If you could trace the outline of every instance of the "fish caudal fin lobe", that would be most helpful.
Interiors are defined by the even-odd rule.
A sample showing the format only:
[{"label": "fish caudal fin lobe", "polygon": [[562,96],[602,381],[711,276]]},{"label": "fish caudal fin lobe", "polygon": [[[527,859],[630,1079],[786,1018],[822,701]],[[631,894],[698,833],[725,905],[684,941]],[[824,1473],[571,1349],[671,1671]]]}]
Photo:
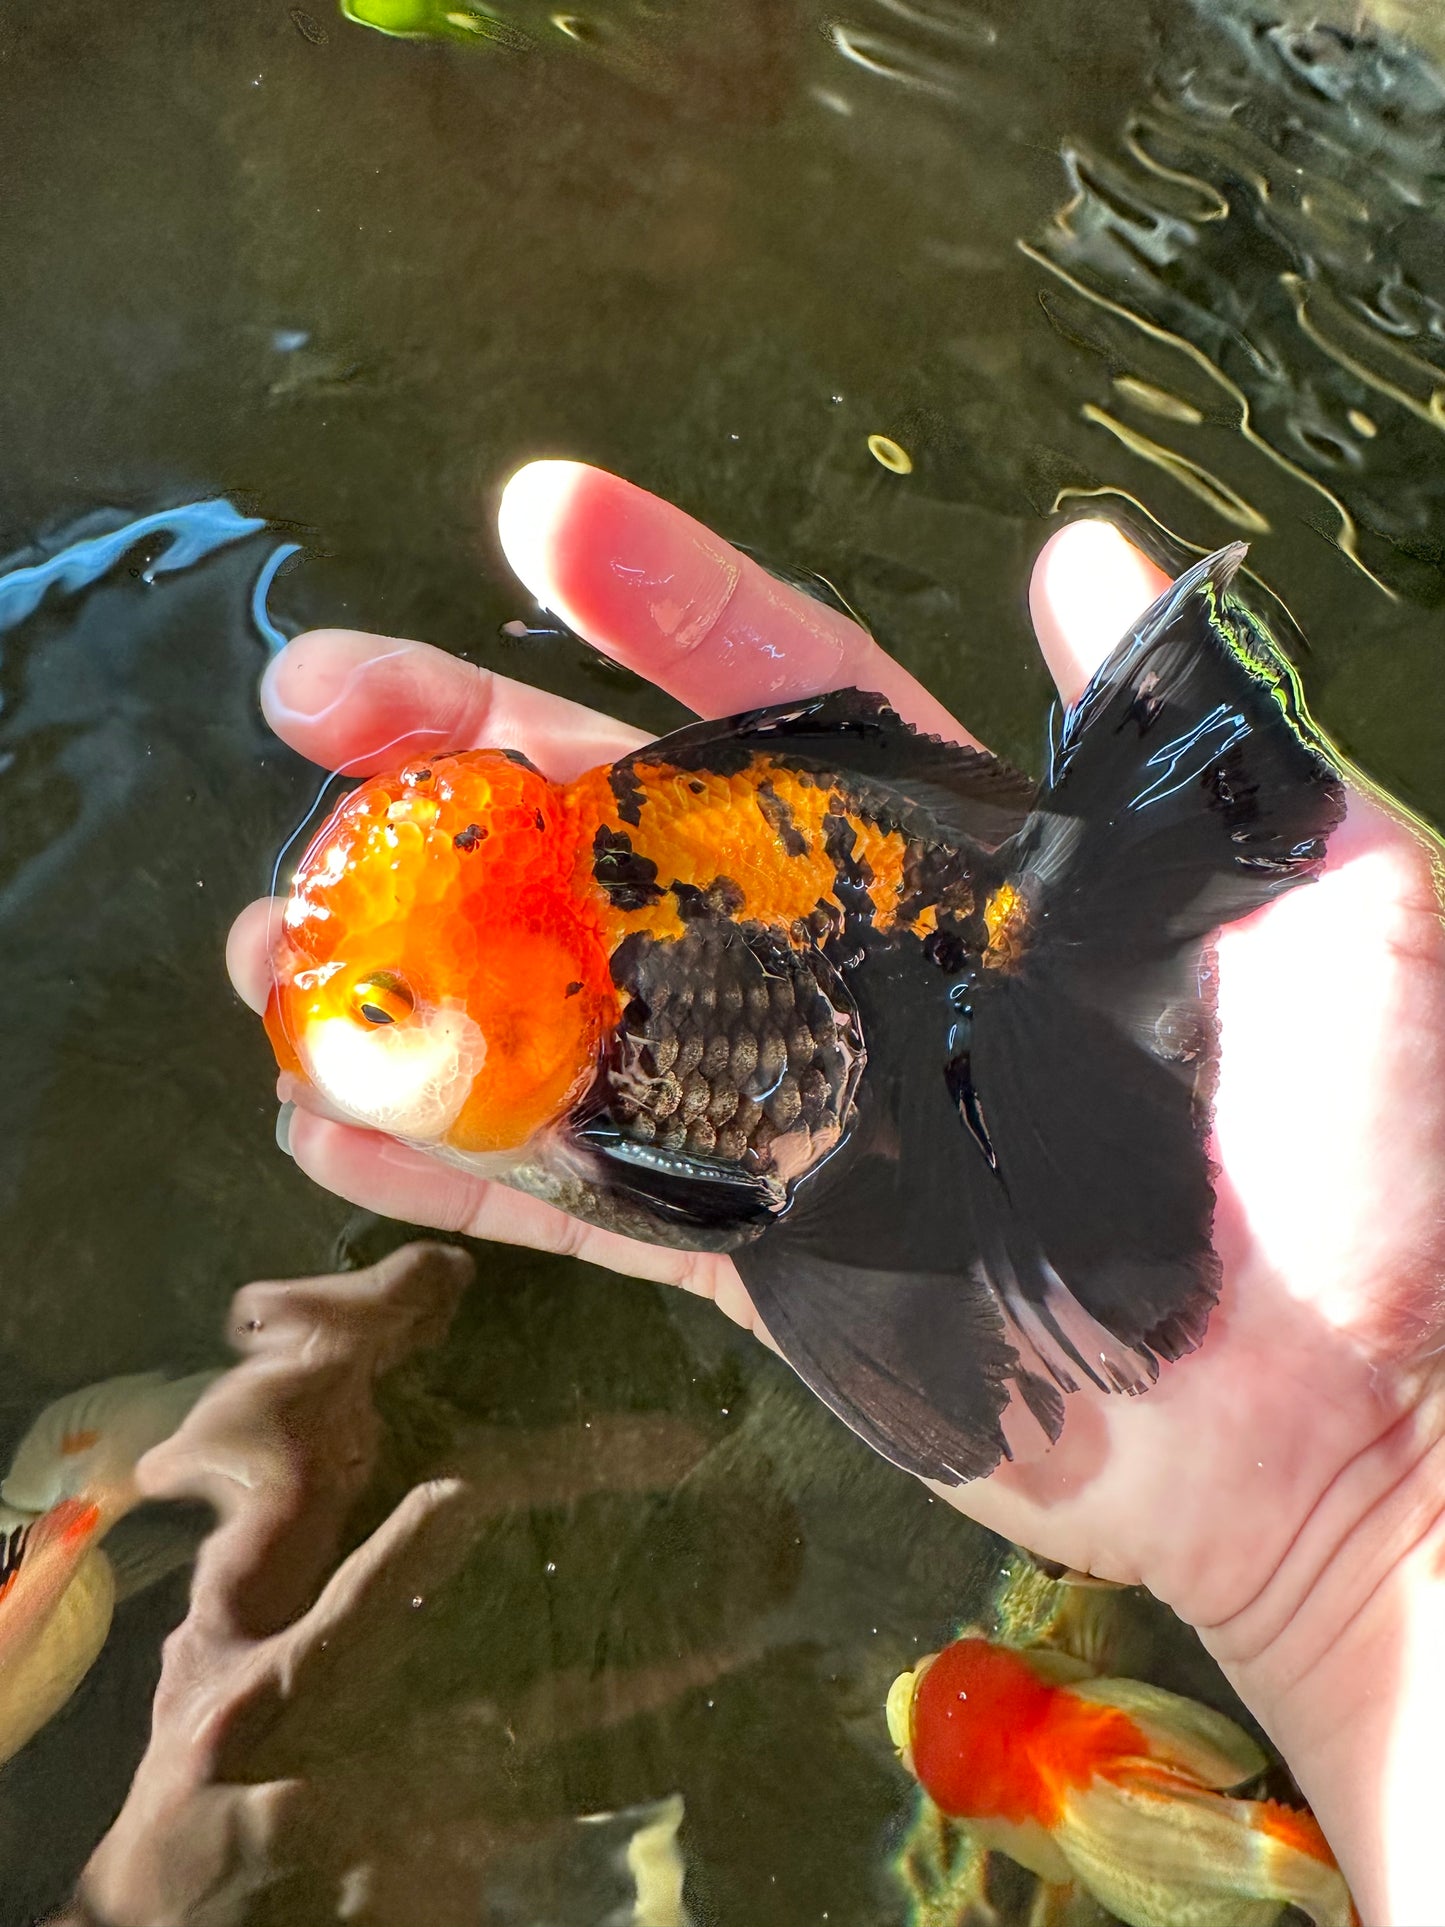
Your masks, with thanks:
[{"label": "fish caudal fin lobe", "polygon": [[107,1524],[134,1503],[133,1471],[143,1454],[173,1433],[217,1373],[205,1372],[170,1381],[158,1373],[131,1374],[87,1386],[57,1399],[40,1413],[21,1441],[0,1490],[4,1503],[29,1512],[44,1512],[63,1499],[85,1496],[98,1501]]},{"label": "fish caudal fin lobe", "polygon": [[952,1484],[993,1470],[1022,1419],[1057,1437],[1067,1394],[1085,1384],[1137,1393],[1202,1338],[1219,1287],[1207,1142],[1218,1052],[1208,942],[1214,930],[1316,874],[1344,809],[1343,788],[1305,713],[1291,672],[1258,624],[1225,593],[1243,551],[1235,547],[1190,569],[1117,648],[1066,717],[1037,807],[1013,836],[974,859],[980,897],[973,936],[952,949],[861,933],[863,966],[850,974],[868,1061],[851,1129],[837,1153],[798,1181],[785,1215],[735,1260],[763,1320],[798,1373],[867,1441],[904,1468]]},{"label": "fish caudal fin lobe", "polygon": [[1344,816],[1344,787],[1306,716],[1293,674],[1260,625],[1226,593],[1244,550],[1236,544],[1190,569],[1119,644],[1066,717],[1035,817],[998,857],[1006,872],[998,954],[988,954],[972,988],[966,1079],[1005,1193],[1003,1265],[992,1269],[1013,1326],[1064,1390],[1084,1376],[1110,1388],[1141,1390],[1158,1368],[1199,1343],[1219,1286],[1212,1243],[1213,1190],[1206,1150],[1218,1047],[1208,941],[1216,929],[1319,873],[1329,835]]},{"label": "fish caudal fin lobe", "polygon": [[1102,1775],[1069,1798],[1053,1836],[1070,1868],[1096,1899],[1129,1927],[1274,1927],[1283,1906],[1292,1905],[1317,1927],[1350,1927],[1357,1920],[1346,1884],[1312,1816],[1268,1801],[1243,1800],[1186,1786],[1177,1776],[1142,1767],[1137,1772]]},{"label": "fish caudal fin lobe", "polygon": [[[849,1426],[886,1458],[918,1475],[953,1484],[986,1474],[1006,1455],[1003,1415],[1018,1384],[1019,1361],[994,1294],[980,1268],[974,1189],[978,1176],[994,1181],[963,1128],[943,1074],[947,1009],[939,973],[919,943],[873,949],[853,980],[869,1065],[857,1089],[855,1119],[841,1151],[798,1181],[786,1215],[759,1240],[734,1253],[734,1261],[766,1326],[792,1367]],[[1046,1387],[1041,1386],[1048,1430],[1058,1429]]]}]

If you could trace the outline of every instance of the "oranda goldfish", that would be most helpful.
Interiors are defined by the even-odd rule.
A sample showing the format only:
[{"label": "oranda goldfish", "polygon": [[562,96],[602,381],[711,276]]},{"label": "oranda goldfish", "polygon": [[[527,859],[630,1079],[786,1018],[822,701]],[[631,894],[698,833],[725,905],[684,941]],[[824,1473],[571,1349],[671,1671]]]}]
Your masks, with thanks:
[{"label": "oranda goldfish", "polygon": [[1042,786],[985,753],[917,734],[876,697],[848,689],[689,727],[569,784],[553,784],[513,751],[465,749],[371,777],[344,799],[303,856],[278,930],[267,1025],[279,1062],[339,1113],[601,1223],[658,1242],[732,1252],[759,1313],[793,1366],[850,1425],[900,1466],[952,1483],[994,1468],[1022,1411],[1057,1437],[1065,1394],[1081,1382],[1136,1392],[1201,1339],[1218,1287],[1207,1140],[1217,1047],[1208,943],[1214,930],[1317,874],[1344,805],[1341,783],[1304,710],[1292,671],[1228,588],[1244,551],[1239,544],[1192,567],[1126,635],[1055,732]]},{"label": "oranda goldfish", "polygon": [[1013,1858],[1051,1887],[1079,1884],[1129,1927],[1271,1927],[1287,1904],[1297,1907],[1318,1927],[1350,1927],[1356,1918],[1346,1885],[1313,1816],[1269,1800],[1228,1797],[1265,1771],[1265,1755],[1233,1721],[1201,1704],[1136,1680],[1092,1677],[1088,1667],[1068,1654],[965,1637],[898,1678],[889,1695],[887,1717],[893,1743],[939,1811],[963,1822],[977,1845]]},{"label": "oranda goldfish", "polygon": [[0,1489],[0,1764],[9,1759],[62,1707],[91,1667],[106,1638],[116,1600],[176,1565],[175,1540],[162,1533],[136,1546],[119,1574],[100,1542],[140,1498],[132,1474],[141,1455],[174,1431],[214,1374],[205,1373],[174,1381],[149,1373],[113,1379],[67,1395],[43,1410],[22,1440]]}]

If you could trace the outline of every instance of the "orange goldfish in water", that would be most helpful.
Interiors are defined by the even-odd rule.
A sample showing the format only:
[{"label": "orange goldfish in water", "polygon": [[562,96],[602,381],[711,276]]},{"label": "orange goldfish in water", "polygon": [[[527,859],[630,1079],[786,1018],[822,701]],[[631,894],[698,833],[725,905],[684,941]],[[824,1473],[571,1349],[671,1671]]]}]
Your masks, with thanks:
[{"label": "orange goldfish in water", "polygon": [[101,1547],[101,1540],[140,1500],[132,1474],[141,1455],[174,1431],[215,1373],[171,1381],[150,1373],[117,1378],[67,1395],[43,1410],[22,1440],[0,1493],[0,1764],[14,1755],[64,1704],[90,1669],[107,1637],[116,1600],[173,1568],[190,1550],[184,1539],[161,1530],[132,1546],[129,1557],[117,1564]]},{"label": "orange goldfish in water", "polygon": [[1343,807],[1342,786],[1303,709],[1291,670],[1228,588],[1243,552],[1239,545],[1193,567],[1131,630],[1061,722],[1041,786],[981,751],[917,734],[877,698],[851,689],[691,727],[561,786],[511,752],[471,748],[370,777],[341,803],[300,862],[276,939],[266,1024],[280,1065],[333,1111],[602,1224],[656,1242],[730,1252],[763,1320],[791,1364],[852,1427],[898,1465],[950,1484],[986,1473],[1012,1451],[1015,1425],[1058,1436],[1065,1395],[1083,1383],[1135,1393],[1201,1339],[1218,1287],[1207,1135],[1218,1048],[1207,948],[1214,929],[1315,876]]},{"label": "orange goldfish in water", "polygon": [[1094,1677],[1083,1663],[1064,1653],[964,1637],[898,1678],[889,1695],[887,1717],[893,1743],[937,1809],[962,1822],[978,1847],[1004,1853],[1052,1886],[1080,1885],[1129,1927],[1271,1927],[1287,1904],[1301,1909],[1317,1927],[1350,1927],[1357,1921],[1346,1885],[1313,1816],[1268,1800],[1229,1796],[1265,1771],[1265,1755],[1232,1720],[1193,1701],[1139,1681]]}]

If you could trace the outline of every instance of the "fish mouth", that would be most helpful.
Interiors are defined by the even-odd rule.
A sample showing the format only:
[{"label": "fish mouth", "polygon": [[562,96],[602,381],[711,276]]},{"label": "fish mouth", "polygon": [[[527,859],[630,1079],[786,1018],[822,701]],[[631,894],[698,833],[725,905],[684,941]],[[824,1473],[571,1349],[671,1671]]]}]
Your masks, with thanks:
[{"label": "fish mouth", "polygon": [[486,1059],[486,1041],[477,1023],[461,1007],[420,1005],[408,1023],[362,1028],[348,1015],[326,1016],[307,1023],[297,1040],[297,1054],[312,1085],[351,1121],[418,1143],[443,1141],[463,1109]]},{"label": "fish mouth", "polygon": [[921,1658],[912,1669],[899,1675],[892,1683],[886,1701],[886,1717],[889,1736],[903,1765],[912,1773],[911,1722],[912,1710],[917,1691],[924,1675],[938,1655],[930,1654]]}]

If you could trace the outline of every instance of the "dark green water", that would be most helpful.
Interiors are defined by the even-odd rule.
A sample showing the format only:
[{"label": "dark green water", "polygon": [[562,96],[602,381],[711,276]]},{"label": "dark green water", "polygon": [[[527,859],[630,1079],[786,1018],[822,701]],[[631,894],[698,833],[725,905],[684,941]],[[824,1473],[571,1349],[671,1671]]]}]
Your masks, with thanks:
[{"label": "dark green water", "polygon": [[[1343,10],[1341,33],[1247,0],[838,0],[595,0],[566,33],[535,0],[499,0],[525,49],[390,41],[315,5],[47,2],[0,12],[0,553],[27,564],[93,525],[222,494],[304,543],[270,600],[287,630],[324,620],[419,637],[661,729],[670,703],[566,642],[506,643],[498,626],[530,609],[503,569],[491,525],[501,483],[527,457],[585,457],[656,489],[780,564],[822,571],[986,742],[1036,768],[1047,693],[1025,621],[1027,567],[1056,514],[1098,501],[1171,561],[1246,533],[1253,567],[1310,639],[1300,659],[1318,718],[1370,772],[1435,821],[1445,818],[1445,217],[1445,91],[1430,54]],[[273,1772],[306,1770],[367,1824],[376,1860],[436,1880],[427,1911],[347,1915],[398,1927],[481,1918],[455,1825],[424,1831],[460,1785],[501,1836],[682,1791],[691,1907],[699,1922],[880,1927],[906,1917],[887,1863],[914,1809],[880,1716],[890,1677],[975,1607],[999,1569],[999,1547],[877,1463],[704,1305],[517,1252],[482,1251],[480,1282],[413,1390],[441,1436],[481,1425],[559,1432],[669,1412],[696,1430],[698,1464],[670,1489],[510,1507],[437,1606],[398,1629],[396,1667],[347,1677]],[[253,695],[265,654],[246,607],[272,537],[146,584],[141,551],[83,595],[55,595],[0,640],[0,970],[6,1026],[0,1141],[0,1422],[7,1442],[55,1392],[117,1372],[221,1362],[228,1297],[247,1278],[334,1269],[404,1236],[316,1192],[274,1148],[270,1053],[221,971],[223,934],[313,800],[316,776],[267,739]],[[0,1922],[16,1927],[60,1900],[115,1811],[144,1745],[160,1635],[185,1609],[176,1579],[122,1608],[109,1647],[68,1710],[0,1775]],[[466,1709],[585,1676],[608,1706],[565,1699],[523,1772]],[[336,1888],[318,1861],[244,1916],[294,1927],[337,1916]],[[889,474],[866,449],[882,432],[910,451],[912,474]],[[1165,1678],[1200,1685],[1188,1648],[1164,1644]]]}]

